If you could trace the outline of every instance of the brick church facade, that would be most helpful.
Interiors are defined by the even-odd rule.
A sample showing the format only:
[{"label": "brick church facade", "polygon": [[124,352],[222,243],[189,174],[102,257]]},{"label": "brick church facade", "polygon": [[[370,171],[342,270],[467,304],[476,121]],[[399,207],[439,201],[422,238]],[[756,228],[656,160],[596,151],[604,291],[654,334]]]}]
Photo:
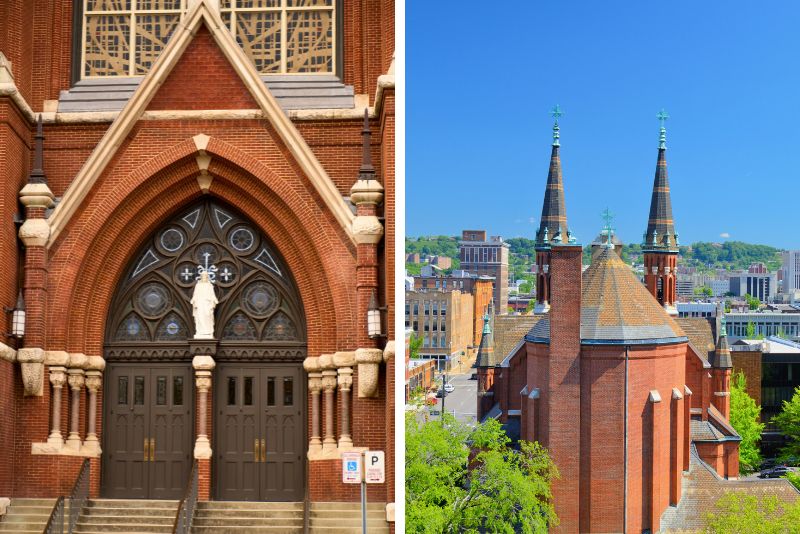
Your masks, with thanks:
[{"label": "brick church facade", "polygon": [[[674,229],[666,162],[665,131],[662,126],[649,220],[643,247],[646,270],[644,284],[620,258],[621,245],[609,225],[594,243],[591,266],[582,268],[583,249],[567,226],[558,127],[556,123],[541,224],[536,236],[537,260],[537,314],[489,323],[488,316],[478,355],[478,421],[491,416],[502,421],[511,438],[538,441],[549,449],[561,476],[551,486],[560,532],[646,532],[703,530],[703,514],[713,506],[705,501],[731,490],[739,474],[739,437],[729,423],[731,360],[724,329],[717,319],[673,317],[678,237]],[[742,488],[787,496],[790,501],[798,496],[789,485],[747,481]]]},{"label": "brick church facade", "polygon": [[[0,305],[25,313],[24,332],[11,325],[20,313],[4,313],[0,357],[0,498],[55,497],[69,493],[85,460],[89,459],[91,497],[181,499],[193,470],[198,473],[198,499],[302,502],[359,501],[359,485],[342,485],[340,456],[343,451],[386,450],[386,482],[369,485],[368,498],[392,517],[394,497],[394,239],[395,160],[394,3],[390,0],[277,0],[269,3],[238,0],[9,0],[0,7]],[[213,289],[210,335],[200,335],[200,324],[209,324],[197,289],[206,275]]]}]

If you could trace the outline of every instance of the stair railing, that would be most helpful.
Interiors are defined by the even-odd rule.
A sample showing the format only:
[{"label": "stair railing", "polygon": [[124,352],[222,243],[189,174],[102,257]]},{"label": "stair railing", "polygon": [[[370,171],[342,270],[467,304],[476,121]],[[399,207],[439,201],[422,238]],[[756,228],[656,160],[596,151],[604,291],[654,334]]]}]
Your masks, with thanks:
[{"label": "stair railing", "polygon": [[180,502],[173,527],[173,534],[189,534],[197,502],[198,496],[199,477],[198,468],[198,461],[195,460],[183,499]]},{"label": "stair railing", "polygon": [[45,534],[63,534],[64,530],[64,507],[65,497],[59,496],[54,505],[43,532]]},{"label": "stair railing", "polygon": [[82,510],[86,504],[88,499],[90,482],[90,461],[87,457],[83,462],[81,468],[71,491],[69,499],[70,506],[69,517],[68,534],[73,534]]}]

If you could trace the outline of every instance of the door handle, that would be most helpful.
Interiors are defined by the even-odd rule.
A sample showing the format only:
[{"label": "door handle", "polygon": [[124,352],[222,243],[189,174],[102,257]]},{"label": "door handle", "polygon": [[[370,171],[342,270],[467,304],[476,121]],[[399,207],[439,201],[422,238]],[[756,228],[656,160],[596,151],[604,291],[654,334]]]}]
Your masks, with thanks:
[{"label": "door handle", "polygon": [[259,439],[257,438],[255,439],[254,440],[254,458],[256,463],[260,462],[259,445]]},{"label": "door handle", "polygon": [[149,460],[149,450],[148,445],[149,447],[149,442],[148,438],[144,438],[143,449],[143,455],[144,455],[143,459],[145,462]]},{"label": "door handle", "polygon": [[149,458],[151,462],[155,460],[155,440],[154,438],[150,438],[150,458]]},{"label": "door handle", "polygon": [[266,450],[265,439],[261,439],[261,462],[266,462]]}]

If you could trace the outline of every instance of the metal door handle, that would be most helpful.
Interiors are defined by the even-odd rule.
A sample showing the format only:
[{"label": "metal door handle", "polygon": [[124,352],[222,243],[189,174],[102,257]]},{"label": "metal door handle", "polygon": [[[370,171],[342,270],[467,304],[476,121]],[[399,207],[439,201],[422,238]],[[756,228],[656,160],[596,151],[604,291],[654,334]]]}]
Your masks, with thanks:
[{"label": "metal door handle", "polygon": [[148,448],[149,442],[148,438],[144,438],[143,449],[143,455],[144,455],[143,459],[145,462],[149,460],[149,450]]},{"label": "metal door handle", "polygon": [[261,462],[266,462],[266,450],[265,439],[261,439]]},{"label": "metal door handle", "polygon": [[254,441],[254,455],[255,461],[257,464],[260,460],[259,449],[259,440],[257,437]]},{"label": "metal door handle", "polygon": [[150,460],[151,462],[155,460],[155,439],[151,437],[150,442]]}]

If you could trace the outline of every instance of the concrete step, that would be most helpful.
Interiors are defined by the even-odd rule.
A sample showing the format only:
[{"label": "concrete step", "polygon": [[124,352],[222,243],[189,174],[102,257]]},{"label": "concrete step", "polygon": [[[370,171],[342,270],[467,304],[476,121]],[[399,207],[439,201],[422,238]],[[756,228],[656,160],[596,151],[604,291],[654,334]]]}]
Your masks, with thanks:
[{"label": "concrete step", "polygon": [[302,511],[292,510],[200,510],[196,510],[194,515],[195,519],[213,518],[224,519],[229,518],[234,519],[238,518],[245,519],[279,520],[283,518],[287,518],[291,519],[299,517],[303,517]]},{"label": "concrete step", "polygon": [[10,523],[35,523],[40,521],[44,521],[46,523],[49,518],[50,512],[46,514],[29,514],[15,513],[11,512],[6,514],[2,521]]},{"label": "concrete step", "polygon": [[10,513],[39,514],[49,515],[52,510],[52,505],[48,506],[32,506],[12,504],[7,508],[7,514]]},{"label": "concrete step", "polygon": [[177,506],[174,508],[162,508],[152,509],[134,508],[114,507],[93,507],[87,508],[83,511],[83,515],[87,517],[142,517],[155,518],[170,517],[174,518],[177,511]]},{"label": "concrete step", "polygon": [[208,501],[197,503],[197,510],[275,510],[298,511],[303,512],[303,503],[299,502],[267,502],[245,501]]},{"label": "concrete step", "polygon": [[[359,528],[361,525],[361,519],[332,519],[318,519],[309,521],[310,527],[338,527]],[[388,527],[387,521],[382,520],[367,519],[367,526],[370,533],[373,528]]]},{"label": "concrete step", "polygon": [[166,525],[154,524],[88,524],[84,523],[79,520],[75,532],[83,533],[92,532],[106,532],[125,533],[134,532],[142,534],[151,533],[158,533],[171,534],[173,530],[173,524]]},{"label": "concrete step", "polygon": [[[312,511],[319,510],[334,510],[341,511],[356,510],[360,512],[361,508],[360,502],[315,502],[310,504],[310,508]],[[367,502],[367,510],[385,510],[385,503],[375,503]]]},{"label": "concrete step", "polygon": [[[312,534],[362,534],[361,527],[310,527],[308,531]],[[387,534],[391,531],[388,526],[383,527],[368,527],[369,534]]]},{"label": "concrete step", "polygon": [[255,519],[237,518],[199,518],[195,517],[191,527],[210,527],[214,526],[225,527],[248,527],[271,526],[303,527],[303,517],[273,519],[269,519],[259,518]]},{"label": "concrete step", "polygon": [[191,530],[192,534],[256,534],[264,532],[271,533],[283,533],[287,534],[298,533],[303,533],[303,527],[267,526],[262,526],[253,527],[222,527],[216,526],[204,527],[192,526]]},{"label": "concrete step", "polygon": [[88,507],[93,508],[136,508],[159,509],[171,509],[177,512],[178,500],[154,500],[132,499],[128,500],[120,499],[92,499],[88,501]]},{"label": "concrete step", "polygon": [[[354,517],[361,518],[361,510],[311,510],[309,514],[311,518],[317,517],[322,518],[336,517],[349,518]],[[376,518],[381,519],[385,518],[385,510],[371,510],[367,509],[367,518]]]},{"label": "concrete step", "polygon": [[131,524],[174,525],[174,514],[167,516],[154,517],[150,516],[128,514],[130,515],[96,515],[82,516],[79,520],[81,524],[92,525],[108,525]]}]

